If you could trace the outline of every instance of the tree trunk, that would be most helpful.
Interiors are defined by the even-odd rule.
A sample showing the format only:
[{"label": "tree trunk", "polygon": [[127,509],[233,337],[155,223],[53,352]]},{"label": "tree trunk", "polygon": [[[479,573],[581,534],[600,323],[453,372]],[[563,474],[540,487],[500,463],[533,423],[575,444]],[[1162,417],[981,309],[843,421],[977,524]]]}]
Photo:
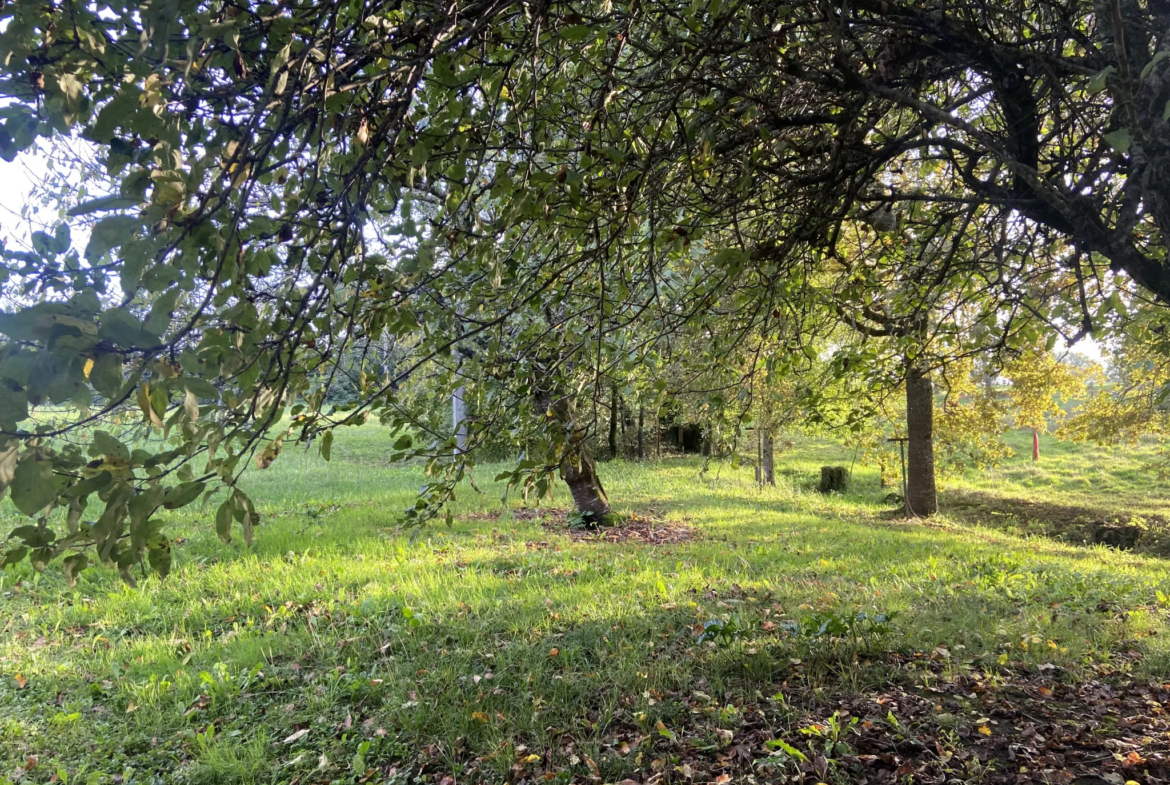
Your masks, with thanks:
[{"label": "tree trunk", "polygon": [[755,432],[756,438],[756,446],[757,454],[754,468],[755,478],[757,485],[762,487],[763,483],[762,466],[762,432],[757,429]]},{"label": "tree trunk", "polygon": [[576,456],[567,456],[562,462],[560,468],[561,477],[568,487],[573,498],[575,506],[578,512],[592,516],[595,525],[609,525],[611,516],[611,508],[592,459],[585,446],[581,445],[576,451]]},{"label": "tree trunk", "polygon": [[761,465],[762,471],[761,482],[766,485],[775,486],[774,462],[774,440],[772,434],[768,432],[764,432],[761,437]]},{"label": "tree trunk", "polygon": [[907,477],[906,502],[911,514],[919,516],[931,516],[937,512],[937,503],[933,443],[933,387],[929,372],[913,365],[908,369],[906,381],[907,423]]},{"label": "tree trunk", "polygon": [[644,447],[644,407],[640,404],[638,412],[637,439],[637,460],[640,462],[644,461],[645,456]]},{"label": "tree trunk", "polygon": [[559,467],[561,478],[569,488],[577,511],[590,517],[595,525],[609,525],[616,522],[616,517],[612,511],[608,499],[596,470],[596,466],[588,446],[584,440],[584,433],[575,427],[573,410],[570,402],[566,397],[555,398],[549,391],[541,390],[536,393],[542,411],[551,413],[556,425],[566,429]]},{"label": "tree trunk", "polygon": [[627,454],[626,452],[629,443],[627,435],[628,416],[629,412],[623,400],[619,399],[619,407],[621,427],[621,438],[619,444],[619,448],[623,456]]},{"label": "tree trunk", "polygon": [[452,409],[453,425],[456,441],[455,453],[459,454],[465,451],[467,434],[466,413],[464,398],[465,388],[461,385],[452,395]]},{"label": "tree trunk", "polygon": [[608,445],[610,458],[615,459],[618,457],[617,444],[618,393],[616,384],[611,384],[611,391],[610,418],[609,422]]}]

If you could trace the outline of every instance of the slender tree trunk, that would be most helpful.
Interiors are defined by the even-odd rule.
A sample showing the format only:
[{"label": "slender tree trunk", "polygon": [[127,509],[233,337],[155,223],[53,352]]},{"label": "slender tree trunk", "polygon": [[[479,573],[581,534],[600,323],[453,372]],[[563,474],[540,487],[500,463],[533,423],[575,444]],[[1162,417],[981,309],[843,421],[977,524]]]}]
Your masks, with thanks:
[{"label": "slender tree trunk", "polygon": [[619,449],[623,456],[627,454],[628,446],[627,428],[629,416],[629,413],[624,401],[619,398],[619,406],[621,429],[621,438],[619,444]]},{"label": "slender tree trunk", "polygon": [[930,516],[937,512],[937,498],[935,476],[933,441],[933,387],[929,371],[912,364],[908,369],[906,381],[907,421],[907,477],[906,500],[911,515]]},{"label": "slender tree trunk", "polygon": [[766,431],[762,434],[761,441],[761,449],[762,483],[771,486],[775,486],[774,463],[774,440],[772,434]]},{"label": "slender tree trunk", "polygon": [[758,429],[755,430],[756,440],[756,446],[757,452],[755,464],[755,479],[758,486],[762,487],[763,483],[762,466],[762,432]]},{"label": "slender tree trunk", "polygon": [[618,393],[616,384],[611,384],[611,395],[609,429],[608,436],[608,446],[611,460],[618,457],[617,447],[618,405]]},{"label": "slender tree trunk", "polygon": [[644,407],[639,405],[638,415],[637,436],[637,459],[640,463],[645,460],[644,443]]}]

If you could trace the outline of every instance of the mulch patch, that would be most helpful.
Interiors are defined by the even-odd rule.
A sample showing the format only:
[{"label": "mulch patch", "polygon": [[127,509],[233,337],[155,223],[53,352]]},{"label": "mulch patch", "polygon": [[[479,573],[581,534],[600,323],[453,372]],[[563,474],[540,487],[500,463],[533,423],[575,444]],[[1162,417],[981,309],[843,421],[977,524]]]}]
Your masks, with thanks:
[{"label": "mulch patch", "polygon": [[568,511],[562,508],[525,508],[512,511],[517,520],[538,520],[541,526],[547,530],[567,535],[576,542],[623,543],[637,543],[655,545],[677,544],[697,538],[697,531],[688,524],[635,513],[626,514],[619,525],[591,530],[570,526],[567,521]]}]

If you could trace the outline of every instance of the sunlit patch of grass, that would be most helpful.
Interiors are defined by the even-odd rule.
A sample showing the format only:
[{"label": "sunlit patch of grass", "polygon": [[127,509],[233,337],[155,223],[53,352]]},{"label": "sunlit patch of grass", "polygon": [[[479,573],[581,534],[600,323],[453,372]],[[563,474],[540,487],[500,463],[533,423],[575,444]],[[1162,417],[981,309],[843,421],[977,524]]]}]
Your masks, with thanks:
[{"label": "sunlit patch of grass", "polygon": [[[562,756],[566,767],[588,777],[587,755],[610,781],[629,776],[633,757],[601,756],[617,726],[649,734],[697,721],[677,697],[701,691],[723,708],[740,698],[773,694],[781,683],[813,702],[827,684],[861,689],[896,677],[888,658],[947,648],[953,666],[993,667],[1002,661],[1063,666],[1072,677],[1106,660],[1121,669],[1160,669],[1168,662],[1166,610],[1157,593],[1170,594],[1170,571],[1163,560],[959,525],[944,516],[932,525],[884,520],[875,470],[856,465],[850,492],[825,498],[811,490],[822,464],[850,465],[852,453],[832,443],[802,440],[778,456],[778,488],[756,489],[749,469],[693,458],[600,466],[616,504],[692,525],[698,539],[661,547],[577,542],[534,521],[468,515],[500,509],[494,466],[476,470],[485,493],[461,492],[453,527],[431,526],[413,541],[396,523],[421,481],[417,468],[386,465],[385,432],[372,426],[339,435],[330,464],[292,449],[246,482],[264,518],[253,548],[218,543],[207,512],[174,513],[167,529],[178,538],[172,575],[127,590],[108,569],[88,569],[71,592],[53,569],[36,576],[24,565],[0,574],[0,593],[8,611],[0,646],[0,774],[39,757],[24,781],[47,781],[55,771],[135,771],[126,782],[146,782],[159,771],[167,782],[255,782],[357,778],[356,764],[406,770],[422,760],[458,778],[476,760],[475,781],[514,781],[513,767],[533,754]],[[1059,497],[1140,491],[1137,457],[1104,465],[1118,469],[1084,492],[1075,488],[1076,449],[1045,453],[1047,480],[1068,487],[1029,491],[1039,467],[1008,465],[990,477],[962,479],[956,487]],[[894,614],[891,631],[872,640],[793,634],[789,626],[810,618],[854,620],[857,614]],[[737,634],[717,643],[698,642],[697,630],[713,619],[734,623]]]}]

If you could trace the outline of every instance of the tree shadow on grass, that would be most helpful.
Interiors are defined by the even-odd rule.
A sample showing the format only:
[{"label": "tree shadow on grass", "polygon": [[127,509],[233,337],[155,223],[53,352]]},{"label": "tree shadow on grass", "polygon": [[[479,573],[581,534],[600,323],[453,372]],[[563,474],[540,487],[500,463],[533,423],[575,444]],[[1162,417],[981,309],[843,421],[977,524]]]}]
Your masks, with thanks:
[{"label": "tree shadow on grass", "polygon": [[1103,544],[1122,549],[1159,556],[1170,556],[1170,519],[1160,514],[1142,514],[1085,506],[1068,505],[999,496],[984,492],[954,491],[942,493],[943,509],[948,516],[964,523],[1020,533],[1044,535],[1073,545]]},{"label": "tree shadow on grass", "polygon": [[[406,616],[399,595],[382,597],[373,608],[316,606],[296,607],[283,619],[287,627],[236,635],[202,651],[186,668],[208,673],[150,701],[146,679],[123,677],[94,696],[134,757],[146,755],[155,736],[178,767],[231,783],[212,763],[237,758],[232,745],[255,745],[255,728],[264,729],[268,770],[305,782],[330,781],[364,742],[363,764],[386,777],[392,771],[471,782],[568,781],[647,781],[668,770],[693,781],[781,780],[894,782],[910,773],[919,781],[970,780],[1017,785],[1018,767],[1006,765],[1026,749],[1029,765],[1064,783],[1090,772],[1166,777],[1170,718],[1146,715],[1149,700],[1170,701],[1162,687],[1124,680],[1079,682],[1062,670],[1011,662],[974,666],[953,642],[919,650],[897,633],[866,642],[844,635],[799,635],[774,622],[778,598],[762,583],[740,585],[724,571],[706,588],[684,591],[706,612],[737,623],[736,632],[708,643],[697,640],[695,608],[642,596],[641,580],[619,581],[620,568],[549,573],[559,554],[541,551],[473,558],[458,569],[486,577],[470,602],[453,602],[458,593]],[[620,591],[627,597],[593,618],[572,613],[571,600]],[[794,569],[788,583],[799,591],[819,569],[806,564]],[[948,608],[940,606],[902,624],[933,625]],[[800,754],[773,755],[766,743],[778,737]],[[1116,760],[1113,749],[1136,750],[1139,758]],[[812,609],[779,614],[792,619],[813,615]],[[1141,722],[1115,723],[1116,716],[1138,716]],[[204,741],[183,740],[184,728]]]}]

